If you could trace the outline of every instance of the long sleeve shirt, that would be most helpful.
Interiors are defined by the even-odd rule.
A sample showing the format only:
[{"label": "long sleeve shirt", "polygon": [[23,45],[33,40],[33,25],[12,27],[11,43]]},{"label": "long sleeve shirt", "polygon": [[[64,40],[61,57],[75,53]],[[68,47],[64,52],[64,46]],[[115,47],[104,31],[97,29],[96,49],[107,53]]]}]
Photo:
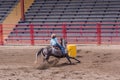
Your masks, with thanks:
[{"label": "long sleeve shirt", "polygon": [[50,45],[53,46],[57,46],[58,43],[59,45],[57,38],[52,38],[50,41]]}]

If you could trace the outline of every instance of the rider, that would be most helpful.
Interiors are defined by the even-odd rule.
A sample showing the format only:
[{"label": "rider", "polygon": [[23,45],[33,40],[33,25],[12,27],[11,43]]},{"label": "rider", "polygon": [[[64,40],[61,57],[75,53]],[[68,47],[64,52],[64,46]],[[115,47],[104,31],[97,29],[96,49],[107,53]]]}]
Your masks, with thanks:
[{"label": "rider", "polygon": [[51,36],[50,45],[54,47],[59,47],[61,50],[64,55],[65,53],[65,48],[61,45],[59,43],[57,39],[56,34],[52,34]]}]

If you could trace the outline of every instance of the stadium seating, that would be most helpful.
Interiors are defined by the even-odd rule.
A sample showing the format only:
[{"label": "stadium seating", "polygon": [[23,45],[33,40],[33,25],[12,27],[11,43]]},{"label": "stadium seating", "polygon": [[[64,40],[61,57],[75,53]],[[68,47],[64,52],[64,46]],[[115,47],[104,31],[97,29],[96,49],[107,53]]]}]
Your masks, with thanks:
[{"label": "stadium seating", "polygon": [[[119,22],[119,20],[115,18],[118,18],[119,16],[119,0],[112,1],[108,0],[104,1],[104,5],[103,2],[103,0],[97,0],[99,1],[93,0],[89,2],[88,0],[80,1],[82,0],[69,0],[71,1],[67,0],[66,1],[62,0],[50,0],[52,1],[46,0],[45,1],[39,0],[35,0],[35,1],[26,14],[25,13],[26,18],[25,22],[22,23],[41,23],[41,24],[44,23],[44,24],[47,23],[52,23],[50,22],[57,24],[57,23],[61,23],[65,22],[65,23],[82,22]],[[19,22],[21,23],[23,22]]]},{"label": "stadium seating", "polygon": [[[27,36],[31,35],[26,32],[30,30],[28,27],[29,24],[33,24],[35,27],[37,23],[37,28],[33,29],[35,30],[35,36],[40,36],[35,38],[39,39],[43,38],[43,36],[47,38],[48,40],[50,35],[46,34],[43,33],[47,32],[52,33],[57,33],[60,37],[62,34],[62,28],[63,24],[67,24],[65,25],[67,28],[67,35],[69,40],[72,40],[69,42],[73,42],[72,39],[74,40],[75,39],[82,41],[84,41],[84,38],[87,39],[89,38],[87,37],[96,37],[96,28],[96,23],[101,23],[103,27],[104,26],[113,26],[110,29],[112,32],[113,28],[117,22],[120,22],[120,0],[35,0],[34,2],[25,14],[25,21],[19,21],[18,25],[16,26],[14,30],[9,36],[10,39],[10,36],[15,36],[15,31],[20,29],[23,31],[17,33],[18,35],[16,36]],[[111,32],[107,35],[109,36],[114,36],[114,34],[111,34]],[[111,24],[104,24],[104,22],[111,22]],[[82,35],[76,33],[79,33],[79,31],[82,31]],[[23,26],[21,24],[27,24],[27,26]],[[95,28],[92,28],[92,30],[89,26],[93,27],[94,26]],[[105,33],[102,33],[102,35],[106,35]],[[71,32],[74,32],[74,34],[71,34]],[[90,33],[92,31],[95,33]],[[92,41],[96,41],[96,38],[95,40]],[[48,28],[48,29],[45,28],[49,27]],[[21,29],[21,25],[22,27]],[[74,30],[73,28],[74,26]],[[55,29],[56,27],[56,31]],[[88,33],[86,33],[87,31]],[[87,34],[89,33],[89,35]],[[82,36],[83,38],[81,38]]]},{"label": "stadium seating", "polygon": [[0,0],[0,23],[4,22],[3,21],[7,16],[15,5],[15,3],[16,5],[19,0]]}]

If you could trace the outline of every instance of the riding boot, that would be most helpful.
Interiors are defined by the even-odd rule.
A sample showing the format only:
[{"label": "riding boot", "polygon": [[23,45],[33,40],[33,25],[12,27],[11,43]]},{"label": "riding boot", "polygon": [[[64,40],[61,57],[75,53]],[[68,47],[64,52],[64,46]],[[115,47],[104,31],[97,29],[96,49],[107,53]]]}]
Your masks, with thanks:
[{"label": "riding boot", "polygon": [[61,48],[62,54],[65,55],[65,50],[62,46]]}]

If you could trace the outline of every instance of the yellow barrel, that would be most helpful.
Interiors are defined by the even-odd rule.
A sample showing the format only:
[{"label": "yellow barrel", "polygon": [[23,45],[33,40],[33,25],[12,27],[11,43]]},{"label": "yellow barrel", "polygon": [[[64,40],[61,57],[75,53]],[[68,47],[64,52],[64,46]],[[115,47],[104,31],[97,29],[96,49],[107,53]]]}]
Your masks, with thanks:
[{"label": "yellow barrel", "polygon": [[76,49],[76,45],[72,44],[68,44],[67,46],[68,54],[70,57],[76,57],[76,51],[77,53]]}]

